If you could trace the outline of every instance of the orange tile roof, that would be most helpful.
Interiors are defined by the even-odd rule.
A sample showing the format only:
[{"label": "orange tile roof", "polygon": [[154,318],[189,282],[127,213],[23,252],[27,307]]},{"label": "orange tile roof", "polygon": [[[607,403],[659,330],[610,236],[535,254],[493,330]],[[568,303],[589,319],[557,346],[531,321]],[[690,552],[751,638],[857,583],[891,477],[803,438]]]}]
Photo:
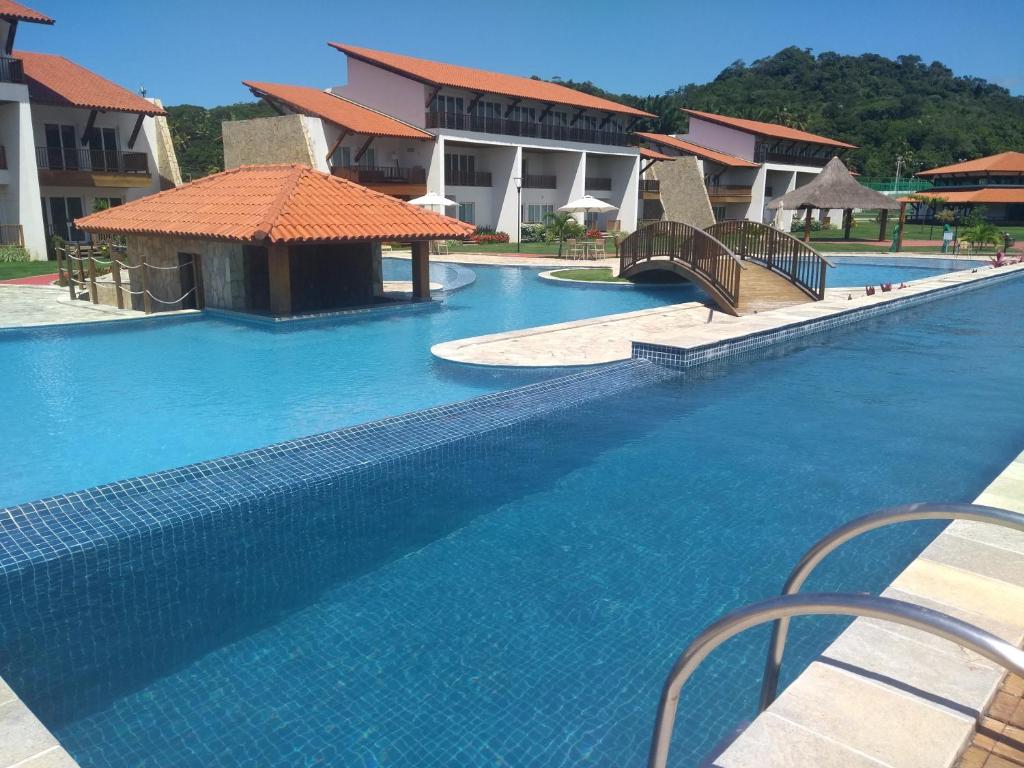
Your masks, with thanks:
[{"label": "orange tile roof", "polygon": [[435,62],[414,57],[338,43],[330,42],[330,46],[350,56],[436,86],[446,86],[516,98],[527,99],[640,117],[654,117],[650,113],[609,100],[587,94],[559,84],[525,77],[491,72],[463,66]]},{"label": "orange tile roof", "polygon": [[[1024,187],[986,187],[981,189],[971,190],[957,190],[945,191],[933,188],[920,193],[922,197],[940,198],[947,203],[956,204],[989,204],[1012,203],[1024,203]],[[914,197],[901,198],[901,202],[918,202]]]},{"label": "orange tile roof", "polygon": [[673,161],[675,158],[647,148],[641,147],[639,151],[641,158],[659,161]]},{"label": "orange tile roof", "polygon": [[433,213],[387,195],[301,165],[245,166],[215,174],[182,186],[78,219],[75,225],[89,232],[163,235],[247,242],[292,243],[339,241],[461,238],[473,232],[474,227],[452,218]]},{"label": "orange tile roof", "polygon": [[754,168],[759,167],[757,163],[726,153],[715,150],[665,134],[636,132],[636,135],[654,143],[673,148],[688,154],[695,155],[729,167],[745,167]]},{"label": "orange tile roof", "polygon": [[167,114],[149,101],[63,57],[55,55],[29,52],[17,52],[13,55],[23,60],[25,75],[31,101],[35,102],[92,109],[159,116]]},{"label": "orange tile roof", "polygon": [[283,104],[298,112],[318,117],[355,133],[377,136],[433,140],[433,135],[390,116],[331,93],[308,87],[261,82],[242,81],[257,97],[270,99]]},{"label": "orange tile roof", "polygon": [[51,25],[55,23],[53,19],[43,14],[11,0],[0,0],[0,17],[20,21],[47,24]]},{"label": "orange tile roof", "polygon": [[1024,153],[1015,151],[1009,151],[964,162],[940,167],[920,172],[916,175],[925,177],[930,176],[949,174],[964,174],[984,172],[991,173],[1024,173]]},{"label": "orange tile roof", "polygon": [[730,127],[749,133],[794,141],[800,141],[843,148],[857,148],[855,145],[807,132],[775,124],[709,113],[682,107],[683,112],[695,117]]}]

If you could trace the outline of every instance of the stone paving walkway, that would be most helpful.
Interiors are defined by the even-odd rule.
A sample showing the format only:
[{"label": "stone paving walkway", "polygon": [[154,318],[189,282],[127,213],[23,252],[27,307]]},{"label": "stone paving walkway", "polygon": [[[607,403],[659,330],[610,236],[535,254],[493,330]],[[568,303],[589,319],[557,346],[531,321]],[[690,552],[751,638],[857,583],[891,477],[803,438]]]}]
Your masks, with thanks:
[{"label": "stone paving walkway", "polygon": [[0,285],[0,327],[25,327],[72,323],[81,323],[145,317],[144,311],[122,310],[107,305],[94,305],[86,301],[72,301],[64,288],[40,286],[10,285]]},{"label": "stone paving walkway", "polygon": [[1010,673],[1004,681],[990,708],[977,727],[971,744],[960,758],[956,768],[1021,768],[1024,764],[1024,678]]}]

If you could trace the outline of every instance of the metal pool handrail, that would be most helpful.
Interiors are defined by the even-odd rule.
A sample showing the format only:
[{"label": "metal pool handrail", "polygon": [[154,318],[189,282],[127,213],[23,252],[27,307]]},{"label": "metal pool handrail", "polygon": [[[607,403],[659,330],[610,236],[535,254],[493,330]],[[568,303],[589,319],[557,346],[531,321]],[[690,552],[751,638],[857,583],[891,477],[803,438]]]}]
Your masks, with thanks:
[{"label": "metal pool handrail", "polygon": [[[896,523],[929,520],[967,520],[1003,526],[1024,532],[1024,515],[996,508],[971,504],[917,503],[889,508],[860,517],[833,531],[810,548],[790,574],[782,590],[783,596],[797,593],[815,568],[826,556],[843,544],[864,533]],[[762,713],[776,698],[778,683],[788,632],[788,619],[782,616],[774,624],[763,677],[759,708]]]},{"label": "metal pool handrail", "polygon": [[876,618],[904,625],[954,642],[1019,675],[1024,675],[1024,651],[977,627],[937,611],[894,599],[868,595],[807,593],[782,596],[750,605],[727,614],[709,626],[694,639],[676,661],[666,681],[661,696],[649,754],[648,768],[666,768],[676,713],[682,688],[702,661],[719,645],[740,632],[768,621],[804,615],[840,615]]}]

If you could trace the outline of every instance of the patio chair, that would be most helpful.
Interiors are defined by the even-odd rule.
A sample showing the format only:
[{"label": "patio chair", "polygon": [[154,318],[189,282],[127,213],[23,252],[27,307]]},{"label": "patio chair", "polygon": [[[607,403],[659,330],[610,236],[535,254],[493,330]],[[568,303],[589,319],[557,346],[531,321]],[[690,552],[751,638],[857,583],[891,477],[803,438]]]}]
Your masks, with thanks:
[{"label": "patio chair", "polygon": [[433,255],[441,255],[445,256],[450,255],[448,240],[435,240],[431,242],[431,251]]},{"label": "patio chair", "polygon": [[574,260],[580,257],[582,250],[578,240],[574,238],[565,239],[563,246],[563,257]]}]

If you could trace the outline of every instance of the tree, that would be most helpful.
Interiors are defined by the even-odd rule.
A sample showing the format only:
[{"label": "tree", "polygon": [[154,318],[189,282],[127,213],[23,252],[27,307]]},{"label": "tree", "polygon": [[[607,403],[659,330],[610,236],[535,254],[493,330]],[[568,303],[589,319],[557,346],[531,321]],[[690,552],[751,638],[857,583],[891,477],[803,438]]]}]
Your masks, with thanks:
[{"label": "tree", "polygon": [[994,246],[998,245],[1001,239],[1001,231],[994,225],[985,221],[981,221],[973,225],[962,230],[960,234],[961,239],[971,244],[972,249],[978,246],[983,250],[985,245],[990,245]]},{"label": "tree", "polygon": [[564,240],[566,234],[571,232],[579,227],[578,223],[572,215],[566,212],[547,213],[544,218],[548,228],[558,239],[559,248],[557,256],[562,257],[563,244]]}]

